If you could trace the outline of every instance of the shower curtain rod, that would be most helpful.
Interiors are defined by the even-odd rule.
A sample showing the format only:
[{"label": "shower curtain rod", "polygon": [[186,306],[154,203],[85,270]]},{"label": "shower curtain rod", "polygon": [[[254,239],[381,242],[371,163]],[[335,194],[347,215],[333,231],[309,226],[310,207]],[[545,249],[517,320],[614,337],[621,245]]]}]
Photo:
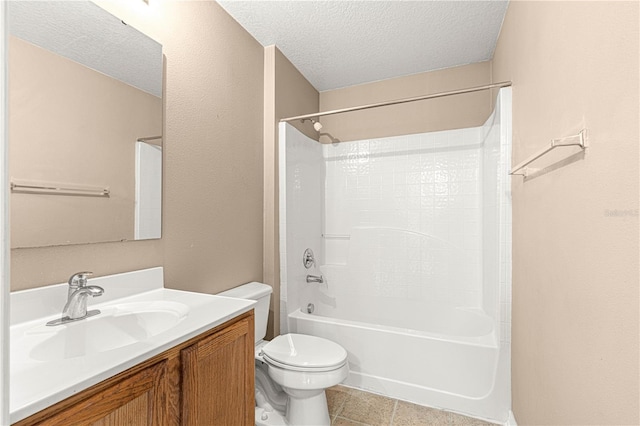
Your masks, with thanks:
[{"label": "shower curtain rod", "polygon": [[456,90],[420,96],[370,104],[359,106],[333,110],[285,118],[281,119],[280,122],[287,122],[304,119],[317,118],[324,116],[374,108],[412,102],[417,101],[437,98],[486,90],[496,88],[508,87],[513,84],[509,81]]},{"label": "shower curtain rod", "polygon": [[162,139],[162,136],[151,136],[153,137],[147,137],[139,138],[138,137],[137,142],[146,142],[148,141]]}]

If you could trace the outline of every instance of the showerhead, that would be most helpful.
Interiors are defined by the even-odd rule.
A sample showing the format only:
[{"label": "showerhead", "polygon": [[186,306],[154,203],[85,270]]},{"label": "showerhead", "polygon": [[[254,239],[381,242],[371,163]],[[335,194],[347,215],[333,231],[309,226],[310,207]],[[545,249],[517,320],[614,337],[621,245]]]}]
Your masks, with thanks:
[{"label": "showerhead", "polygon": [[313,125],[314,129],[318,132],[323,128],[322,124],[319,122],[313,119],[307,118],[303,119],[301,119],[301,122],[310,121]]}]

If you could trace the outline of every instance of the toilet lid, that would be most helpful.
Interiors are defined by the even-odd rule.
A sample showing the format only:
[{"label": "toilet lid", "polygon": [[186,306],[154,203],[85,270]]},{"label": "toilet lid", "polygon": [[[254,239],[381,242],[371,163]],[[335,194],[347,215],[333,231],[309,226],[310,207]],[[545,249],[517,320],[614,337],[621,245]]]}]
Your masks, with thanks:
[{"label": "toilet lid", "polygon": [[282,368],[291,370],[320,371],[329,371],[341,367],[346,363],[347,357],[347,353],[345,349],[334,342],[318,337],[314,336],[290,333],[285,335],[278,336],[264,346],[262,349],[264,359],[269,363]]}]

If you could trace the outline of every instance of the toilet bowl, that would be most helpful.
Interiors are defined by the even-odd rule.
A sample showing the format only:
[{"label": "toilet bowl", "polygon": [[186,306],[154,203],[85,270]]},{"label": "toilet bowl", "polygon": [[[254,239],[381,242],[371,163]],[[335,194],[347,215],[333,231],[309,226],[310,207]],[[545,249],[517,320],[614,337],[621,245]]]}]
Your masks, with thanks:
[{"label": "toilet bowl", "polygon": [[346,350],[339,345],[328,340],[313,336],[297,334],[288,334],[278,336],[263,346],[257,357],[267,365],[268,376],[281,387],[288,397],[285,415],[285,419],[292,425],[317,425],[330,424],[325,392],[326,388],[337,385],[346,379],[348,374],[347,355]]},{"label": "toilet bowl", "polygon": [[255,310],[256,338],[256,425],[329,425],[330,421],[325,392],[327,388],[339,384],[348,377],[347,351],[336,343],[319,337],[292,333],[278,336],[271,341],[262,340],[266,333],[266,326],[271,286],[254,282],[237,287],[218,295],[258,300]]}]

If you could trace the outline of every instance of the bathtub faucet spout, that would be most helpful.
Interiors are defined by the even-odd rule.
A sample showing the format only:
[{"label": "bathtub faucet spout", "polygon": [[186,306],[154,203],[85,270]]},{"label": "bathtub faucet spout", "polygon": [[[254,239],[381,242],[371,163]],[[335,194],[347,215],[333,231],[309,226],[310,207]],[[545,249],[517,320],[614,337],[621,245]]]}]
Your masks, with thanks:
[{"label": "bathtub faucet spout", "polygon": [[307,275],[306,278],[306,282],[309,283],[323,283],[324,281],[323,277],[322,275],[318,276],[312,275]]}]

